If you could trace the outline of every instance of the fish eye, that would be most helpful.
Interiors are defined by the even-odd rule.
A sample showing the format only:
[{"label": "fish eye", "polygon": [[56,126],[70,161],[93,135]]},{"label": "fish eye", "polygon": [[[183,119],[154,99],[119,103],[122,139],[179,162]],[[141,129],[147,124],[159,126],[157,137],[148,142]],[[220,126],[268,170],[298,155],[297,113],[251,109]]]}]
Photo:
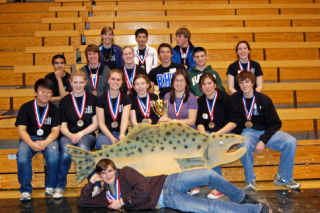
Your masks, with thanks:
[{"label": "fish eye", "polygon": [[219,143],[220,146],[223,146],[224,144],[223,140],[222,142],[221,140]]}]

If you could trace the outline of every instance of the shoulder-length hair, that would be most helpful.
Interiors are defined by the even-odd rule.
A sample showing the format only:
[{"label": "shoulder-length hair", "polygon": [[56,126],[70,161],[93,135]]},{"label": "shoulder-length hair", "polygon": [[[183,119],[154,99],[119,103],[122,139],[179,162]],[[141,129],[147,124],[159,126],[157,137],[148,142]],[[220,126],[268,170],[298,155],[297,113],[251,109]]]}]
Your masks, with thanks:
[{"label": "shoulder-length hair", "polygon": [[189,81],[187,72],[183,69],[177,69],[173,76],[171,80],[170,94],[170,98],[169,100],[171,104],[173,104],[175,100],[175,95],[174,82],[176,78],[178,75],[182,75],[184,78],[186,82],[185,93],[184,100],[183,98],[183,103],[184,103],[188,100],[190,87],[190,81]]}]

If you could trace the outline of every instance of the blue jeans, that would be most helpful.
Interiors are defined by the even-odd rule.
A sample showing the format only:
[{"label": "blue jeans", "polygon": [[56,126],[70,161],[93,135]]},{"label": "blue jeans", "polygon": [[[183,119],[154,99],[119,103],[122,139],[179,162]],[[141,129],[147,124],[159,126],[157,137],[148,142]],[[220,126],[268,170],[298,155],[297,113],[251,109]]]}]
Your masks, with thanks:
[{"label": "blue jeans", "polygon": [[[162,191],[162,205],[159,203],[162,207],[167,207],[186,212],[209,213],[257,213],[261,211],[261,204],[238,204],[244,199],[245,195],[244,191],[230,183],[217,173],[210,169],[201,169],[197,170],[194,170],[177,173],[168,176],[164,184]],[[208,185],[208,187],[216,189],[227,196],[234,202],[229,202],[202,198],[190,195],[187,193],[189,190],[202,185]]]},{"label": "blue jeans", "polygon": [[[281,152],[280,162],[279,164],[278,173],[281,178],[285,180],[291,181],[293,178],[293,174],[294,160],[296,148],[297,143],[295,138],[289,134],[285,132],[281,131],[277,131],[269,140],[265,146],[276,151]],[[254,157],[253,153],[255,150],[256,146],[259,141],[259,137],[265,132],[247,128],[242,131],[241,135],[245,137],[245,143],[239,145],[239,147],[246,147],[247,151],[245,155],[240,159],[244,168],[246,183],[249,183],[255,181],[255,175],[253,170],[254,162]]]},{"label": "blue jeans", "polygon": [[[28,144],[21,140],[20,139],[18,149],[17,158],[18,174],[18,178],[20,185],[20,193],[27,192],[32,193],[32,187],[31,183],[32,179],[32,159],[34,155],[38,152],[32,150],[32,149]],[[45,150],[41,151],[44,156],[46,160],[46,169],[47,167],[46,173],[45,188],[55,188],[57,184],[57,174],[60,156],[59,152],[59,148],[58,141],[54,140],[47,146]],[[31,139],[34,141],[44,140],[47,139],[43,137],[31,136]]]},{"label": "blue jeans", "polygon": [[[67,182],[67,175],[71,165],[71,158],[68,152],[67,146],[65,145],[74,145],[68,137],[64,136],[63,135],[60,139],[60,143],[61,155],[59,168],[58,175],[58,179],[57,188],[64,189],[65,189]],[[95,143],[95,139],[94,135],[90,134],[86,134],[88,135],[84,135],[76,146],[77,146],[89,151],[93,148]]]},{"label": "blue jeans", "polygon": [[[96,146],[95,146],[97,150],[101,150],[103,145],[111,145],[112,143],[110,139],[102,133],[99,133],[99,134],[96,141]],[[120,132],[111,132],[114,137],[118,139],[119,139]]]}]

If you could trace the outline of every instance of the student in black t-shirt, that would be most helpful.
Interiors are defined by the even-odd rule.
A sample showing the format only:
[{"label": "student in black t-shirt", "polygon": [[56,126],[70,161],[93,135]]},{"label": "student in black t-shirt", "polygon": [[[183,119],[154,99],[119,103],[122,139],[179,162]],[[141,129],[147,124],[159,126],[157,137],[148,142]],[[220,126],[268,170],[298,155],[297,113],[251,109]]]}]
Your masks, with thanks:
[{"label": "student in black t-shirt", "polygon": [[228,91],[232,94],[236,92],[241,90],[237,82],[236,78],[239,73],[245,70],[245,71],[249,71],[253,73],[254,74],[256,78],[256,82],[254,86],[255,90],[259,92],[261,92],[263,87],[263,74],[259,63],[250,59],[250,47],[248,42],[246,41],[239,41],[236,46],[236,50],[237,56],[239,60],[238,60],[228,66],[227,74]]},{"label": "student in black t-shirt", "polygon": [[71,165],[71,158],[68,152],[67,145],[74,145],[82,148],[86,150],[91,150],[95,144],[95,136],[94,131],[98,128],[98,124],[96,116],[96,96],[92,95],[91,93],[85,92],[85,87],[87,83],[87,75],[82,71],[78,70],[71,74],[70,82],[73,90],[72,92],[61,100],[59,110],[60,110],[61,126],[61,132],[63,135],[60,139],[61,156],[58,177],[58,183],[53,198],[61,198],[67,183],[67,175]]},{"label": "student in black t-shirt", "polygon": [[100,63],[99,58],[100,60],[100,51],[98,46],[94,44],[90,44],[85,48],[85,53],[87,61],[87,65],[86,65],[80,69],[85,72],[87,75],[88,82],[85,89],[87,92],[91,93],[97,97],[103,94],[108,90],[107,77],[109,72],[109,68],[103,63]]},{"label": "student in black t-shirt", "polygon": [[148,93],[148,88],[150,87],[150,83],[149,79],[146,75],[142,74],[139,74],[135,77],[134,82],[134,90],[136,91],[136,95],[132,95],[131,99],[132,101],[130,116],[130,120],[133,127],[137,126],[141,122],[149,124],[155,124],[158,122],[159,118],[152,108],[152,101],[154,101],[158,99],[156,95]]},{"label": "student in black t-shirt", "polygon": [[[234,109],[229,96],[227,93],[217,88],[217,81],[215,77],[210,73],[205,73],[200,77],[199,86],[202,93],[203,91],[203,95],[198,98],[198,110],[196,123],[197,129],[201,132],[206,132],[215,135],[219,135],[228,133],[232,131],[236,126],[237,118],[236,109]],[[223,195],[218,191],[212,190],[207,197],[213,199],[215,199]],[[221,175],[222,175],[221,168],[220,166],[214,168],[215,171]],[[195,193],[192,191],[193,195]]]},{"label": "student in black t-shirt", "polygon": [[166,93],[170,92],[171,83],[171,79],[174,73],[175,73],[177,69],[185,69],[183,65],[181,64],[172,62],[171,59],[173,53],[171,45],[167,43],[162,43],[158,48],[158,53],[161,63],[158,67],[155,68],[150,71],[149,76],[151,83],[151,87],[150,92],[153,93],[153,89],[154,85],[158,85],[160,92],[160,98],[163,99]]},{"label": "student in black t-shirt", "polygon": [[104,27],[101,31],[101,45],[99,46],[100,52],[100,63],[103,63],[111,69],[117,68],[121,68],[123,64],[123,61],[121,55],[121,47],[115,44],[114,43],[114,33],[112,28],[110,27]]},{"label": "student in black t-shirt", "polygon": [[20,185],[21,201],[31,200],[32,187],[31,183],[32,179],[32,158],[38,152],[42,152],[46,160],[46,172],[47,176],[45,182],[45,191],[46,195],[52,195],[57,184],[57,174],[59,162],[59,148],[58,141],[56,140],[59,135],[60,121],[57,107],[53,104],[49,102],[52,96],[54,87],[52,81],[46,78],[36,80],[35,87],[35,99],[22,105],[19,111],[15,124],[17,126],[20,139],[17,156],[18,178]]},{"label": "student in black t-shirt", "polygon": [[66,60],[64,56],[59,54],[52,57],[52,64],[55,71],[46,75],[45,77],[49,79],[53,82],[54,86],[53,91],[53,95],[50,101],[53,102],[58,102],[72,90],[70,84],[70,74],[65,71],[66,65]]},{"label": "student in black t-shirt", "polygon": [[133,81],[136,75],[139,74],[147,74],[145,69],[135,64],[134,59],[135,57],[133,48],[130,46],[124,46],[122,50],[122,56],[124,63],[123,69],[122,69],[124,76],[124,80],[123,84],[121,88],[121,91],[126,93],[129,94],[130,94],[133,89]]},{"label": "student in black t-shirt", "polygon": [[99,127],[99,134],[96,141],[96,147],[98,150],[102,149],[102,145],[111,145],[124,138],[128,127],[129,117],[131,106],[131,101],[129,96],[124,92],[120,92],[120,88],[123,82],[123,75],[121,70],[117,69],[114,69],[109,72],[108,79],[108,83],[110,87],[109,91],[102,95],[103,96],[98,97],[96,111]]}]

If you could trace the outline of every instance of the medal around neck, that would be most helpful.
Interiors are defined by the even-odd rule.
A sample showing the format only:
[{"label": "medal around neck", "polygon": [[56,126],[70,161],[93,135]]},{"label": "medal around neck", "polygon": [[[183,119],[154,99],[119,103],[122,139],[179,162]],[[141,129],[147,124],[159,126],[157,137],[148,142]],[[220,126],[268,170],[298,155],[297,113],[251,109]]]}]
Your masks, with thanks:
[{"label": "medal around neck", "polygon": [[43,112],[40,118],[39,108],[37,104],[37,100],[35,99],[33,104],[34,106],[34,110],[37,123],[39,129],[38,129],[36,133],[38,137],[39,136],[43,136],[44,132],[44,130],[42,128],[44,124],[44,122],[46,118],[48,115],[49,107],[49,103],[47,103]]}]

